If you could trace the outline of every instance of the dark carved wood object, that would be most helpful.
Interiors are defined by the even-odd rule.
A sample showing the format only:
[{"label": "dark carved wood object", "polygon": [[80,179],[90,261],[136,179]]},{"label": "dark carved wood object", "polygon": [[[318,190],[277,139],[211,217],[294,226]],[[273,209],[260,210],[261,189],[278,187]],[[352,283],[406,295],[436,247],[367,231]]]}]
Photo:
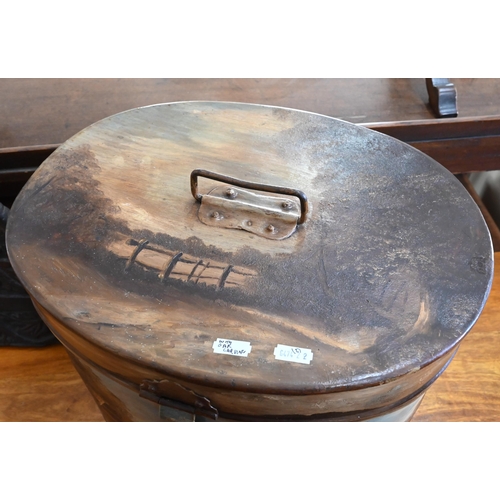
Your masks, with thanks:
[{"label": "dark carved wood object", "polygon": [[437,117],[454,117],[458,116],[457,105],[457,96],[455,86],[446,78],[426,78],[426,84],[429,97],[429,104]]},{"label": "dark carved wood object", "polygon": [[5,243],[5,231],[9,209],[0,203],[0,346],[44,346],[58,342],[36,312],[29,296],[15,274],[11,266],[7,255]]}]

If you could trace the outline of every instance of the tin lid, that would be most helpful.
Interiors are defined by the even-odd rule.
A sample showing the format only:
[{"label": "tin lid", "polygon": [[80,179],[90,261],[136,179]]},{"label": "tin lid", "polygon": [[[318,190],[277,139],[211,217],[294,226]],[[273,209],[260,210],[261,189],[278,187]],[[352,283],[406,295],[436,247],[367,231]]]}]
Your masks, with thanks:
[{"label": "tin lid", "polygon": [[315,393],[371,386],[421,369],[454,349],[478,317],[491,286],[493,253],[489,232],[477,206],[454,176],[432,159],[400,141],[356,125],[312,113],[268,106],[214,102],[183,102],[133,109],[100,121],[68,140],[38,169],[15,202],[9,219],[7,241],[13,267],[33,298],[69,328],[96,345],[165,374],[206,384],[258,392]]}]

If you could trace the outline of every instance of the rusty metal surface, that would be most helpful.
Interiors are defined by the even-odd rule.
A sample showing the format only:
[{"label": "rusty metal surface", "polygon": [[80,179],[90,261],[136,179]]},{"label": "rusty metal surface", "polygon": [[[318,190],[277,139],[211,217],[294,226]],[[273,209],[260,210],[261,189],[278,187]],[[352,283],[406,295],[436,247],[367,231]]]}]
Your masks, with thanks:
[{"label": "rusty metal surface", "polygon": [[[327,392],[372,386],[412,373],[450,353],[477,319],[491,286],[493,253],[488,230],[477,206],[457,180],[435,161],[403,143],[367,129],[319,115],[292,110],[254,105],[194,102],[139,108],[96,123],[65,143],[37,171],[14,204],[8,224],[8,247],[13,266],[28,290],[42,306],[86,339],[116,354],[154,367],[166,375],[247,391],[294,394]],[[233,177],[276,185],[295,185],[307,194],[313,209],[309,218],[287,240],[266,240],[250,233],[206,226],[197,219],[198,205],[190,194],[189,177],[194,165],[202,164]],[[210,347],[217,337],[252,342],[252,353],[246,358],[215,355]],[[315,356],[309,366],[276,360],[272,353],[277,343],[311,349]],[[218,263],[212,276],[210,262]],[[175,275],[179,265],[187,267]]]}]

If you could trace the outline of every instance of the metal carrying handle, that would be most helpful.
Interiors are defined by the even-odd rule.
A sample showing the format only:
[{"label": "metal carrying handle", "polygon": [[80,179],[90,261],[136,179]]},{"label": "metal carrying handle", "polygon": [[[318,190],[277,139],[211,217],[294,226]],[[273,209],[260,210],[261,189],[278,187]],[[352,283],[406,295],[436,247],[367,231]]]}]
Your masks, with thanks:
[{"label": "metal carrying handle", "polygon": [[196,201],[201,202],[203,195],[198,193],[198,177],[203,177],[217,181],[228,183],[238,187],[284,195],[295,196],[300,200],[301,214],[297,222],[298,225],[305,222],[308,211],[308,200],[306,195],[301,191],[296,189],[283,187],[274,186],[241,180],[232,177],[202,169],[196,169],[191,172],[190,180],[191,190],[192,194]]}]

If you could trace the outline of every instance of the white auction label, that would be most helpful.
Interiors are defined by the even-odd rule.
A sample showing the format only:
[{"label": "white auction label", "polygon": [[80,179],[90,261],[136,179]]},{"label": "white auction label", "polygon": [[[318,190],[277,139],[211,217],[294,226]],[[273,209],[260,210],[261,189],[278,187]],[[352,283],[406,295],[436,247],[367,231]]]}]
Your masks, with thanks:
[{"label": "white auction label", "polygon": [[275,359],[280,360],[305,364],[310,364],[313,357],[313,354],[311,350],[302,348],[284,345],[278,344],[274,350]]},{"label": "white auction label", "polygon": [[223,339],[218,338],[217,340],[213,342],[213,349],[214,353],[225,354],[237,356],[242,356],[247,357],[251,350],[251,346],[250,342],[244,341],[233,340]]}]

